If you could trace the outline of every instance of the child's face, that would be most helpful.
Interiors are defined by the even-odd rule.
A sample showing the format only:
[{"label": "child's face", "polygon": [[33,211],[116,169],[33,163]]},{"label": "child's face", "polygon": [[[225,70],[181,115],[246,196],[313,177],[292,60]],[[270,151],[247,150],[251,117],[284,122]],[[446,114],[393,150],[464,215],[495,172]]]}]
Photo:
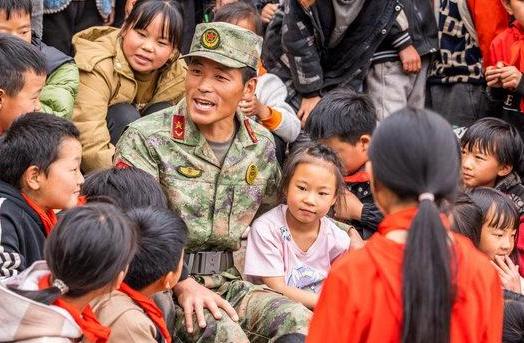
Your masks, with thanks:
[{"label": "child's face", "polygon": [[336,152],[343,163],[347,175],[351,175],[357,172],[364,166],[368,159],[368,154],[367,154],[369,142],[367,135],[364,135],[355,145],[343,141],[336,137],[332,137],[320,140],[321,143],[326,145],[333,149]]},{"label": "child's face", "polygon": [[8,20],[6,11],[0,11],[0,33],[4,33],[8,34],[13,35],[27,42],[27,43],[31,43],[31,18],[30,14],[20,11],[15,12],[11,12]]},{"label": "child's face", "polygon": [[481,152],[477,147],[473,147],[473,149],[468,151],[468,150],[462,147],[462,176],[465,187],[473,188],[482,186],[489,187],[494,187],[498,177],[502,177],[508,175],[511,171],[512,168],[506,165],[502,165],[496,158],[496,157],[486,152]]},{"label": "child's face", "polygon": [[39,111],[41,107],[39,98],[41,90],[45,83],[46,77],[45,75],[38,75],[31,70],[24,73],[24,85],[20,92],[14,96],[8,96],[4,90],[0,89],[0,133],[6,130],[17,117],[28,112]]},{"label": "child's face", "polygon": [[496,255],[507,256],[512,252],[515,244],[516,229],[510,228],[498,228],[490,226],[490,220],[486,220],[482,227],[479,250],[486,254],[492,261]]},{"label": "child's face", "polygon": [[515,20],[522,25],[524,25],[524,0],[503,0],[502,2],[507,11],[510,15],[514,16]]},{"label": "child's face", "polygon": [[174,49],[169,40],[164,35],[162,31],[162,27],[164,19],[162,15],[157,15],[146,29],[143,30],[130,28],[122,32],[123,41],[122,44],[122,49],[127,60],[133,70],[137,72],[144,73],[150,72],[161,68],[169,59],[173,55]]},{"label": "child's face", "polygon": [[47,175],[43,172],[39,174],[39,188],[37,191],[37,197],[39,205],[47,209],[66,209],[74,207],[77,205],[80,188],[84,181],[83,177],[80,170],[80,164],[82,152],[80,141],[69,137],[64,139],[60,145],[58,157],[49,167]]},{"label": "child's face", "polygon": [[320,161],[317,163],[302,163],[297,166],[287,188],[286,196],[288,208],[290,213],[298,222],[306,224],[315,222],[327,214],[329,210],[336,200],[336,177],[332,168],[324,162]]}]

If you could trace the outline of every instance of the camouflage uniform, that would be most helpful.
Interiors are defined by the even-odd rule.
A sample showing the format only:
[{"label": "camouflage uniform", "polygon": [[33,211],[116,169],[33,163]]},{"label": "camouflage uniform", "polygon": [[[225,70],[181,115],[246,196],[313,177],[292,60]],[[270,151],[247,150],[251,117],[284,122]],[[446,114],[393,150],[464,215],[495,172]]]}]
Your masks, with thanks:
[{"label": "camouflage uniform", "polygon": [[[178,105],[140,119],[131,124],[118,143],[115,159],[116,164],[132,165],[148,172],[157,178],[167,193],[171,208],[181,215],[188,227],[189,232],[187,252],[210,251],[235,251],[240,247],[241,237],[259,211],[273,207],[276,202],[276,192],[281,175],[275,155],[275,144],[271,133],[260,125],[238,113],[235,117],[239,128],[221,166],[209,144],[193,122],[186,108],[186,103],[183,99]],[[302,305],[288,299],[264,286],[256,286],[242,280],[237,270],[232,268],[220,274],[207,276],[196,276],[197,280],[216,292],[231,303],[239,315],[240,323],[233,322],[225,313],[220,321],[216,321],[206,312],[208,327],[190,336],[183,327],[183,314],[179,307],[176,323],[178,338],[187,341],[212,342],[237,342],[249,340],[255,342],[272,342],[287,335],[305,335],[311,312]],[[190,56],[198,55],[198,49],[206,51],[206,45],[212,48],[205,57],[234,68],[244,66],[257,67],[256,48],[260,44],[255,35],[248,31],[226,23],[211,23],[197,26]],[[224,56],[235,56],[235,63],[223,63]],[[210,43],[215,42],[218,34],[218,47]],[[211,31],[209,38],[204,36]],[[235,43],[228,44],[228,39]]]}]

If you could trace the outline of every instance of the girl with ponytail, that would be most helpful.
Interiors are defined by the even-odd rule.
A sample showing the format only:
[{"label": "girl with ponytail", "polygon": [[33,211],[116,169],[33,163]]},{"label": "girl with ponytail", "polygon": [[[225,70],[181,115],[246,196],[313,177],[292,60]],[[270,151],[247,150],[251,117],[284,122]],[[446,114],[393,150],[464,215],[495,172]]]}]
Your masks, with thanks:
[{"label": "girl with ponytail", "polygon": [[45,260],[36,262],[21,274],[0,282],[0,316],[2,320],[0,332],[0,342],[77,342],[80,337],[87,343],[106,343],[110,334],[110,329],[100,324],[88,304],[101,295],[108,294],[122,283],[129,264],[133,257],[136,249],[136,229],[122,212],[112,205],[91,203],[84,206],[71,209],[66,212],[46,240],[44,252]]},{"label": "girl with ponytail", "polygon": [[459,153],[452,129],[443,118],[427,110],[403,109],[385,119],[375,132],[370,148],[368,166],[374,199],[385,216],[376,233],[362,249],[350,252],[335,264],[324,284],[311,324],[308,342],[401,342],[405,343],[442,342],[501,342],[502,312],[503,301],[501,285],[496,272],[485,256],[476,250],[469,240],[450,231],[447,217],[439,210],[444,201],[453,201],[459,179]]}]

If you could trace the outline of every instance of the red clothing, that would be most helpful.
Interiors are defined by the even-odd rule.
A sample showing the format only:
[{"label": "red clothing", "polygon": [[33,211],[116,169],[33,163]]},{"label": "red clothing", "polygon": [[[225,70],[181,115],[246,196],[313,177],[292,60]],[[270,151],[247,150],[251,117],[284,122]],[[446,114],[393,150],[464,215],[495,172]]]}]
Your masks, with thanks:
[{"label": "red clothing", "polygon": [[[323,286],[319,301],[315,309],[307,340],[308,343],[324,342],[401,342],[402,317],[401,284],[403,249],[404,245],[395,243],[377,232],[362,249],[350,252],[335,263]],[[458,266],[457,283],[457,296],[452,310],[451,329],[451,342],[501,342],[502,336],[503,304],[503,294],[498,275],[485,256],[474,248],[469,240],[457,234],[453,234],[455,245],[455,256]]]}]

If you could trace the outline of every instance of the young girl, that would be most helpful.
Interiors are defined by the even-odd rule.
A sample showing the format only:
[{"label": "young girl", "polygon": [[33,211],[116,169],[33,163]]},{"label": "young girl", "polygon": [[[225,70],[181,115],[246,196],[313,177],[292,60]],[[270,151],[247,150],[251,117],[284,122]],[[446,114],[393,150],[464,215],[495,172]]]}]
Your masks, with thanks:
[{"label": "young girl", "polygon": [[348,234],[338,228],[326,215],[344,189],[341,164],[335,152],[323,145],[309,145],[298,151],[288,159],[284,168],[284,177],[281,188],[282,196],[286,202],[263,215],[253,222],[248,238],[246,252],[244,273],[256,283],[264,283],[271,288],[310,308],[315,306],[321,286],[333,261],[348,249],[350,241]]},{"label": "young girl", "polygon": [[385,215],[376,232],[361,249],[349,252],[335,264],[324,284],[310,327],[308,342],[500,342],[502,329],[502,310],[503,300],[499,278],[487,258],[477,251],[468,239],[450,232],[447,217],[440,213],[439,205],[452,199],[458,184],[459,158],[453,131],[448,123],[440,116],[429,111],[406,108],[384,119],[374,134],[369,153],[368,169],[375,201]]},{"label": "young girl", "polygon": [[110,167],[115,145],[124,129],[128,124],[144,115],[168,106],[167,102],[175,103],[183,96],[185,73],[185,63],[178,59],[178,45],[182,28],[182,17],[175,3],[168,0],[142,0],[137,2],[121,29],[106,27],[94,27],[78,33],[73,40],[76,51],[75,59],[80,71],[80,85],[73,115],[73,120],[81,133],[81,141],[84,148],[82,167],[84,171]]},{"label": "young girl", "polygon": [[43,338],[47,342],[77,341],[82,335],[85,341],[92,343],[102,343],[108,340],[110,330],[99,323],[88,304],[97,297],[110,292],[120,285],[136,249],[136,236],[135,229],[119,209],[109,204],[90,204],[67,211],[46,241],[45,260],[36,262],[28,269],[17,276],[5,280],[0,283],[0,317],[4,319],[0,333],[0,342],[32,341]]}]

